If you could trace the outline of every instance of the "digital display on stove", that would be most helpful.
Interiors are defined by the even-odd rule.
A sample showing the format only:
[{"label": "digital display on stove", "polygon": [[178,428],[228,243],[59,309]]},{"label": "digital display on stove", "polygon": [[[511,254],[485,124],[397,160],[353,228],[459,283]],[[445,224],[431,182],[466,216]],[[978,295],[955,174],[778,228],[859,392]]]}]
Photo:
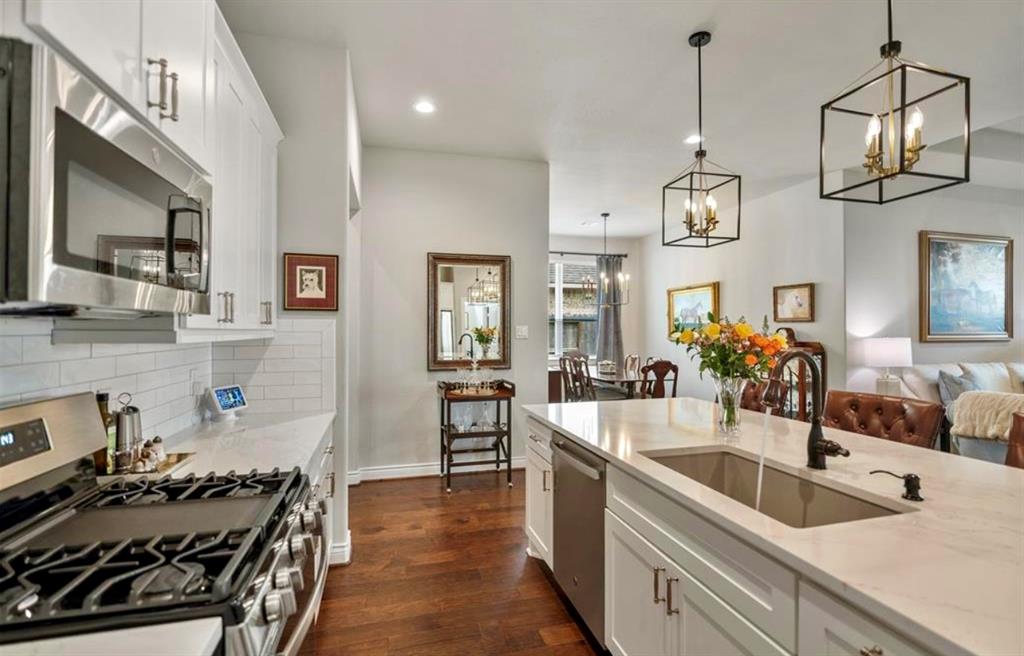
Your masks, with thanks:
[{"label": "digital display on stove", "polygon": [[214,393],[218,407],[222,412],[226,412],[247,407],[246,399],[240,386],[235,385],[215,388]]},{"label": "digital display on stove", "polygon": [[4,466],[47,451],[51,450],[50,438],[45,423],[41,418],[14,425],[0,427],[0,466]]}]

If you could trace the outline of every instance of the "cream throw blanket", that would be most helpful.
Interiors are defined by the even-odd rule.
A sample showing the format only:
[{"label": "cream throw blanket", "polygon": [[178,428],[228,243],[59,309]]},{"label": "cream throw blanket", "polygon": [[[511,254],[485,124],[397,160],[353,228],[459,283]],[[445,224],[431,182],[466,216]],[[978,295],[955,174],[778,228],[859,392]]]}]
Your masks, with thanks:
[{"label": "cream throw blanket", "polygon": [[1016,412],[1024,412],[1024,394],[1007,393],[986,391],[969,391],[961,394],[954,403],[952,433],[962,437],[1008,441],[1008,435],[1012,420],[1012,415]]}]

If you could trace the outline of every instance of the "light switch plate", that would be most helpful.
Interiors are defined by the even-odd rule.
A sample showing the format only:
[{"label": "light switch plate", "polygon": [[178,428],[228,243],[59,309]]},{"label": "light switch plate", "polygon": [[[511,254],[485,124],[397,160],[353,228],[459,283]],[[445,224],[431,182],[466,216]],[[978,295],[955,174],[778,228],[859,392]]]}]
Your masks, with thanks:
[{"label": "light switch plate", "polygon": [[528,339],[529,333],[528,325],[517,325],[515,328],[515,339]]}]

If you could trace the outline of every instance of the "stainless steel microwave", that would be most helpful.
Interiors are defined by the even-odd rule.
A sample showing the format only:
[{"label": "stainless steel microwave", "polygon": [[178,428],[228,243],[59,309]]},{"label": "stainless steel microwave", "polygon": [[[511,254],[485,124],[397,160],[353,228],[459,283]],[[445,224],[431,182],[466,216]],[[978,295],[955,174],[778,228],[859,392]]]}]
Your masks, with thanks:
[{"label": "stainless steel microwave", "polygon": [[209,314],[211,179],[172,150],[155,131],[49,48],[0,38],[0,217],[0,315],[29,315],[123,317],[172,313]]}]

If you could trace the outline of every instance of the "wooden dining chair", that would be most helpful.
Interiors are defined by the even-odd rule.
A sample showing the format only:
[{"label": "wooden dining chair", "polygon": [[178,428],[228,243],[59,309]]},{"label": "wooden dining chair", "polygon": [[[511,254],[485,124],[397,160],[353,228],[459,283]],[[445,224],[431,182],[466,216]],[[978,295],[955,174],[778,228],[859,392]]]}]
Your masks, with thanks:
[{"label": "wooden dining chair", "polygon": [[1006,465],[1024,469],[1024,413],[1018,412],[1013,415],[1011,427],[1008,438],[1008,447],[1005,462]]},{"label": "wooden dining chair", "polygon": [[[653,360],[641,368],[642,379],[640,384],[641,398],[666,398],[666,378],[671,372],[672,376],[672,385],[671,398],[676,396],[678,376],[678,366],[667,360]],[[649,375],[653,375],[653,378],[649,380]]]},{"label": "wooden dining chair", "polygon": [[597,399],[596,389],[590,374],[587,356],[578,350],[569,350],[560,359],[560,367],[563,371],[563,381],[566,386],[566,399],[571,402],[592,401]]}]

